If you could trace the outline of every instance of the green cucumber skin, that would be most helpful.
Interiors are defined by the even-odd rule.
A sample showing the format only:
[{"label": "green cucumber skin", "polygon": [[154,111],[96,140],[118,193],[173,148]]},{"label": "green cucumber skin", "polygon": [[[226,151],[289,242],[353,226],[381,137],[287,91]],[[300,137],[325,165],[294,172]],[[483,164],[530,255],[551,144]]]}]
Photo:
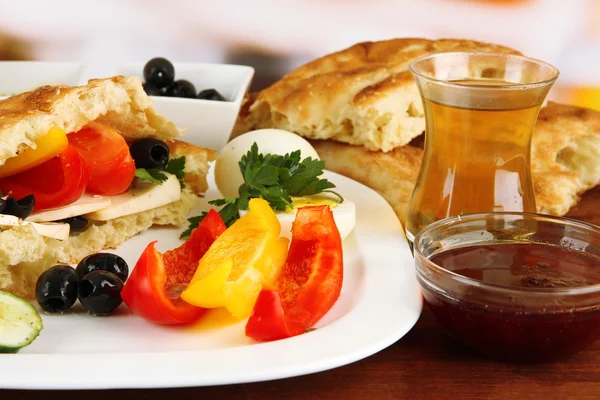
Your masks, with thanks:
[{"label": "green cucumber skin", "polygon": [[2,345],[0,342],[0,354],[15,354],[21,349],[29,345],[37,338],[44,327],[41,317],[33,305],[26,300],[19,297],[11,293],[6,291],[0,290],[0,303],[3,297],[11,297],[22,303],[23,306],[25,306],[35,319],[36,315],[39,323],[39,326],[32,335],[24,339],[19,345],[10,346]]}]

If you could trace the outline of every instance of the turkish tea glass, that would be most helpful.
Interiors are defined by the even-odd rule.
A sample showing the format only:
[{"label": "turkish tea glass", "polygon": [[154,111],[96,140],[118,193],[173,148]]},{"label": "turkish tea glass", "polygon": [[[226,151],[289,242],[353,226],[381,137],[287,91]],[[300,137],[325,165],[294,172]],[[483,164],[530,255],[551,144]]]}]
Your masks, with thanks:
[{"label": "turkish tea glass", "polygon": [[536,212],[536,207],[530,165],[530,152],[533,129],[539,112],[558,74],[558,70],[548,63],[521,56],[497,53],[461,52],[450,52],[433,54],[412,60],[409,67],[417,83],[424,107],[426,126],[423,161],[409,205],[406,222],[406,235],[412,250],[415,237],[422,228],[434,222],[448,217],[483,212]]}]

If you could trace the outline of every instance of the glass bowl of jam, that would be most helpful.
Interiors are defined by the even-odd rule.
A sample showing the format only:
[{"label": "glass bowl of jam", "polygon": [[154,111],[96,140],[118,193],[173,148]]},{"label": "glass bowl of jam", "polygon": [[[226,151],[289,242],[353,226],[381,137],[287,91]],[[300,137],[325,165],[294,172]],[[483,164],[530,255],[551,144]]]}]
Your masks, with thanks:
[{"label": "glass bowl of jam", "polygon": [[450,217],[436,222],[421,230],[415,239],[415,260],[418,279],[426,302],[439,322],[454,339],[481,354],[502,361],[528,363],[550,362],[573,355],[597,340],[600,335],[600,227],[565,218],[518,212],[492,212]]}]

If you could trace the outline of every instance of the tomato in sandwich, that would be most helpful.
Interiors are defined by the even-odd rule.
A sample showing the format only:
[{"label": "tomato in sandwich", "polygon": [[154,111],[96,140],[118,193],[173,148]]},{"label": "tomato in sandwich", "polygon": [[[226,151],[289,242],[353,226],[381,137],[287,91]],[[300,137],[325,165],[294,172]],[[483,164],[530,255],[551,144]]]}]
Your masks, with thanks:
[{"label": "tomato in sandwich", "polygon": [[68,142],[77,149],[87,164],[90,171],[91,179],[87,187],[87,192],[97,194],[109,196],[121,194],[128,190],[134,178],[136,167],[125,139],[112,128],[104,125],[92,123],[78,131],[68,135]]}]

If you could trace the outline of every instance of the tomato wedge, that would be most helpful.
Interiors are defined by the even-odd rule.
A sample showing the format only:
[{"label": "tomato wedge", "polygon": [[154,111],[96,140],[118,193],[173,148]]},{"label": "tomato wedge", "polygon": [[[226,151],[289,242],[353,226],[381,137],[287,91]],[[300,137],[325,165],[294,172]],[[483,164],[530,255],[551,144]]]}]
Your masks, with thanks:
[{"label": "tomato wedge", "polygon": [[150,243],[145,249],[126,282],[121,293],[122,299],[133,312],[142,317],[157,324],[167,325],[191,323],[201,317],[206,310],[189,304],[179,298],[182,287],[188,284],[196,269],[199,261],[214,241],[226,228],[219,214],[212,209],[192,233],[187,241],[176,249],[168,251],[163,255],[154,248],[155,242]]},{"label": "tomato wedge", "polygon": [[276,340],[304,333],[323,317],[335,303],[340,295],[343,278],[343,264],[342,241],[329,206],[310,206],[299,209],[292,228],[292,239],[287,259],[278,278],[274,289],[262,290],[255,304],[254,308],[245,328],[246,336],[259,341]]},{"label": "tomato wedge", "polygon": [[128,146],[124,138],[112,128],[101,124],[92,123],[78,131],[68,135],[69,143],[78,149],[90,169],[91,179],[87,188],[88,192],[109,196],[123,193],[128,189],[134,177],[136,168]]},{"label": "tomato wedge", "polygon": [[76,201],[83,195],[90,180],[90,175],[86,163],[78,152],[73,146],[67,145],[66,149],[57,156],[31,169],[0,180],[0,189],[4,194],[8,194],[17,199],[33,194],[35,198],[35,211],[68,205]]}]

